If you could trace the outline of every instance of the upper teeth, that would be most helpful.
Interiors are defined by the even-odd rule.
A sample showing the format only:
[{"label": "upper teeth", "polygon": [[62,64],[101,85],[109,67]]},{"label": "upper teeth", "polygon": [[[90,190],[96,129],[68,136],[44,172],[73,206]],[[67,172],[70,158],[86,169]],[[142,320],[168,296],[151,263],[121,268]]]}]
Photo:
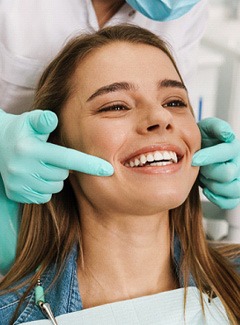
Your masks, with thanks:
[{"label": "upper teeth", "polygon": [[142,166],[148,162],[154,162],[154,164],[161,161],[161,165],[165,165],[164,163],[173,163],[171,162],[177,163],[178,161],[177,155],[175,152],[169,151],[154,151],[156,152],[151,152],[144,154],[142,154],[138,156],[133,158],[124,165],[128,167],[133,167]]}]

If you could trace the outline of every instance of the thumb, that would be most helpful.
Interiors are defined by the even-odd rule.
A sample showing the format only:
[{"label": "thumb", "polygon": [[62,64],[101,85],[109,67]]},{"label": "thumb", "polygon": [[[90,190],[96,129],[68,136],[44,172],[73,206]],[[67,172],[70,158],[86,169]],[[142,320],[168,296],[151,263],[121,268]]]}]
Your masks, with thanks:
[{"label": "thumb", "polygon": [[27,117],[29,124],[35,132],[36,132],[40,134],[48,134],[52,132],[56,127],[58,123],[58,119],[55,113],[51,111],[45,110],[44,111],[40,110],[36,110],[29,113],[28,113]]}]

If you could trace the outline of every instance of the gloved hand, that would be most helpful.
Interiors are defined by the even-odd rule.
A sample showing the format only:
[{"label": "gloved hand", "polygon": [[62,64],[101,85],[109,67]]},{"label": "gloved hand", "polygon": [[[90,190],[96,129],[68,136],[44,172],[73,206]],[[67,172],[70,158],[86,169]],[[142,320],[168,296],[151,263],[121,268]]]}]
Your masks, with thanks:
[{"label": "gloved hand", "polygon": [[191,10],[193,6],[199,2],[200,0],[163,0],[125,0],[129,5],[141,13],[145,16],[151,19],[158,21],[167,21],[177,19],[184,15],[190,10]]},{"label": "gloved hand", "polygon": [[8,199],[6,196],[2,179],[0,174],[0,231],[1,229],[0,238],[0,274],[5,275],[11,266],[14,261],[15,257],[17,241],[17,236],[19,223],[18,220],[20,206],[19,204]]},{"label": "gloved hand", "polygon": [[56,128],[58,122],[57,117],[54,112],[37,110],[19,115],[6,114],[3,110],[0,110],[0,172],[2,176],[8,198],[14,201],[24,203],[44,203],[50,200],[52,194],[61,191],[63,186],[63,182],[68,176],[69,170],[73,170],[94,175],[105,176],[109,176],[113,174],[113,168],[111,164],[102,159],[82,153],[78,151],[51,144],[46,142],[50,133]]},{"label": "gloved hand", "polygon": [[236,207],[240,202],[240,141],[236,139],[234,134],[229,124],[222,120],[215,118],[209,118],[199,122],[198,125],[199,126],[202,138],[202,149],[193,156],[192,166],[201,166],[199,180],[200,178],[200,184],[203,188],[203,193],[209,200],[223,209],[231,209]]},{"label": "gloved hand", "polygon": [[[104,176],[113,175],[113,169],[112,165],[102,159],[78,152],[78,151],[51,144],[46,142],[50,133],[56,128],[58,122],[55,113],[48,111],[34,111],[29,113],[25,113],[19,116],[6,113],[0,109],[0,208],[0,274],[5,274],[9,269],[15,258],[18,228],[18,222],[20,205],[15,202],[30,203],[44,203],[50,200],[52,193],[56,193],[62,189],[64,180],[68,177],[69,170],[74,170],[95,175]],[[3,186],[2,176],[5,183],[5,191]]]}]

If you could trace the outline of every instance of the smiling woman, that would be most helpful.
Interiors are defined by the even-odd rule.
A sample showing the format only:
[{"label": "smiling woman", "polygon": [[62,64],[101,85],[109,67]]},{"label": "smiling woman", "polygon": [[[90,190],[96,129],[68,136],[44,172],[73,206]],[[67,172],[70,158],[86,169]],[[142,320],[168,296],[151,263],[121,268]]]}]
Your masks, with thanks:
[{"label": "smiling woman", "polygon": [[[135,215],[139,213],[146,215],[158,213],[163,210],[165,215],[169,215],[167,210],[180,205],[186,198],[197,176],[198,169],[191,166],[192,155],[200,148],[200,133],[193,117],[186,89],[170,58],[156,47],[140,43],[136,45],[124,40],[120,41],[115,41],[91,52],[79,65],[73,77],[74,91],[60,113],[60,119],[62,123],[61,134],[64,145],[102,158],[108,161],[113,165],[115,172],[114,177],[107,178],[89,177],[80,173],[72,175],[72,183],[75,189],[80,185],[82,198],[86,198],[95,204],[102,215],[106,215],[106,208],[112,219],[118,210],[125,213]],[[154,166],[149,160],[153,160],[152,154],[165,156],[156,162],[162,166]],[[177,162],[169,158],[170,153],[180,158]],[[133,168],[128,168],[130,164],[135,164],[135,159],[142,162]],[[145,190],[141,189],[143,183]],[[80,205],[82,210],[82,201]]]},{"label": "smiling woman", "polygon": [[[206,306],[203,299],[204,294],[208,294],[210,300],[218,299],[232,323],[236,324],[240,318],[239,276],[233,258],[239,254],[239,248],[233,247],[215,248],[206,241],[203,229],[197,182],[198,168],[191,166],[192,156],[200,147],[200,133],[194,118],[187,91],[179,72],[164,42],[146,30],[132,26],[116,26],[103,29],[96,33],[71,40],[46,69],[40,81],[34,104],[34,109],[49,107],[59,116],[59,126],[48,140],[107,160],[113,165],[115,172],[113,176],[104,178],[72,172],[61,193],[54,195],[49,203],[42,205],[24,205],[16,262],[1,283],[0,315],[7,324],[13,316],[14,324],[44,318],[38,306],[34,304],[34,288],[41,280],[46,291],[46,300],[51,303],[55,316],[62,314],[115,302],[172,291],[184,290],[184,306],[187,298],[187,287],[192,286],[199,290],[199,303],[202,309],[215,308],[213,303]],[[217,317],[225,317],[219,311]],[[175,321],[180,324],[182,319]]]}]

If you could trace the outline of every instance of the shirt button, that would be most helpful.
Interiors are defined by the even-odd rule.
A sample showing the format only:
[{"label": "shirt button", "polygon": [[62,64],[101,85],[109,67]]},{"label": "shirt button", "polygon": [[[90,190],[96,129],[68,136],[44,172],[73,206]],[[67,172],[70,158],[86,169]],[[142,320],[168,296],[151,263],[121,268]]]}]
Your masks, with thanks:
[{"label": "shirt button", "polygon": [[128,15],[130,17],[131,17],[137,12],[135,10],[131,10]]}]

